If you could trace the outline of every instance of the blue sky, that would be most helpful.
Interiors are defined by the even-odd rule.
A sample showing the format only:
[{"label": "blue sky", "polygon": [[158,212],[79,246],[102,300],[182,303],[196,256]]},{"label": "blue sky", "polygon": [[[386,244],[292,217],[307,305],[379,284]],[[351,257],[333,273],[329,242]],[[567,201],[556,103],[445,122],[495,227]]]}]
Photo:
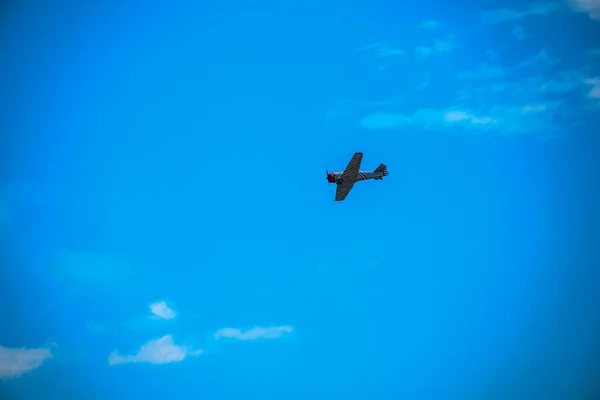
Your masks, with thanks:
[{"label": "blue sky", "polygon": [[[179,2],[170,6],[25,1],[3,8],[0,38],[2,169],[0,176],[0,298],[3,312],[0,333],[0,394],[6,398],[186,398],[441,399],[590,399],[600,395],[600,325],[597,221],[600,213],[597,125],[600,121],[600,5],[597,0],[580,0],[534,3],[491,1],[453,3],[427,0],[411,6],[388,2],[321,2]],[[359,182],[344,202],[333,202],[335,187],[325,181],[325,169],[342,171],[355,151],[362,151],[364,171],[385,162],[391,174],[382,181]]]}]

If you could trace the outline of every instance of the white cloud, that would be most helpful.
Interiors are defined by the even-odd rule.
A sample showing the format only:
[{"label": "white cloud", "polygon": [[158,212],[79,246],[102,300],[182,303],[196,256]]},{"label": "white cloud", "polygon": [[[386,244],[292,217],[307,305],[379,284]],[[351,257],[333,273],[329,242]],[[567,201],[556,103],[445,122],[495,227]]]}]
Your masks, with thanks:
[{"label": "white cloud", "polygon": [[511,33],[517,40],[521,41],[529,37],[522,26],[519,25],[514,27]]},{"label": "white cloud", "polygon": [[421,23],[416,27],[420,28],[431,29],[437,28],[440,24],[438,21],[434,20],[428,20]]},{"label": "white cloud", "polygon": [[427,129],[437,129],[459,124],[468,127],[476,126],[482,128],[495,124],[495,120],[487,116],[479,116],[474,113],[455,109],[439,110],[423,108],[416,111],[410,115],[399,113],[375,113],[367,115],[361,119],[361,123],[364,128],[371,130],[390,130],[406,128]]},{"label": "white cloud", "polygon": [[123,356],[119,354],[118,350],[115,350],[109,355],[108,360],[109,365],[116,365],[128,363],[136,363],[140,362],[144,363],[161,364],[179,362],[190,356],[202,354],[203,350],[193,350],[188,346],[177,345],[173,343],[172,335],[166,335],[158,339],[151,340],[142,346],[138,352],[134,355],[127,355]]},{"label": "white cloud", "polygon": [[511,8],[506,8],[484,11],[481,15],[482,20],[487,23],[494,24],[521,20],[528,16],[544,16],[556,11],[560,10],[561,6],[558,2],[548,2],[544,3],[537,3],[531,4],[524,9],[520,10],[516,10]]},{"label": "white cloud", "polygon": [[526,115],[528,113],[532,113],[541,112],[547,110],[547,106],[544,104],[540,104],[542,105],[527,105],[523,107],[523,111]]},{"label": "white cloud", "polygon": [[464,111],[458,110],[452,110],[444,114],[444,120],[451,123],[460,122],[478,125],[484,125],[496,123],[493,119],[489,117],[479,117],[473,114]]},{"label": "white cloud", "polygon": [[293,327],[285,325],[286,326],[260,327],[256,327],[245,331],[235,328],[224,328],[219,330],[214,334],[214,338],[217,339],[225,338],[241,340],[245,341],[246,340],[269,339],[278,338],[285,334],[293,331]]},{"label": "white cloud", "polygon": [[590,79],[585,80],[585,83],[592,86],[592,89],[589,91],[588,96],[589,98],[600,99],[600,78],[595,77]]},{"label": "white cloud", "polygon": [[0,378],[15,378],[34,370],[40,367],[45,360],[53,357],[50,348],[35,348],[31,349],[23,348],[9,348],[0,346]]},{"label": "white cloud", "polygon": [[600,20],[600,0],[569,0],[570,4],[574,8],[578,11],[586,13],[593,19]]},{"label": "white cloud", "polygon": [[159,318],[167,320],[174,319],[176,316],[176,312],[169,307],[164,301],[160,301],[150,305],[150,309],[156,318]]},{"label": "white cloud", "polygon": [[449,122],[454,122],[463,121],[469,119],[469,114],[468,114],[463,111],[450,111],[445,114],[444,115],[444,119]]},{"label": "white cloud", "polygon": [[442,130],[457,126],[467,131],[490,132],[507,135],[524,134],[553,134],[560,131],[560,126],[556,124],[557,111],[566,106],[560,102],[548,102],[546,103],[532,103],[519,106],[507,105],[495,105],[491,107],[483,114],[476,113],[465,108],[454,107],[446,109],[419,109],[412,114],[392,113],[376,113],[365,116],[361,121],[363,128],[370,130],[399,130],[410,129],[410,131],[421,130]]}]

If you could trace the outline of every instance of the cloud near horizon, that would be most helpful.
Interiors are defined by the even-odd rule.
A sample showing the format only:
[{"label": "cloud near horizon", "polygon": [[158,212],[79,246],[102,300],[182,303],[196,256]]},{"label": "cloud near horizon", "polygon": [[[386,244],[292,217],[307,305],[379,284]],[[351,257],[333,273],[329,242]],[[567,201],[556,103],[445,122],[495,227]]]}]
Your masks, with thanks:
[{"label": "cloud near horizon", "polygon": [[17,378],[38,368],[47,360],[53,357],[53,355],[50,348],[45,347],[35,348],[11,348],[0,346],[0,379],[6,379]]},{"label": "cloud near horizon", "polygon": [[132,355],[120,355],[117,349],[109,355],[108,360],[109,365],[117,365],[129,363],[140,363],[163,364],[183,361],[186,357],[190,356],[199,355],[203,353],[202,349],[193,350],[188,346],[178,345],[174,343],[171,335],[166,335],[158,339],[151,340],[142,346],[136,354]]},{"label": "cloud near horizon", "polygon": [[248,340],[269,339],[279,338],[285,334],[293,332],[293,327],[285,325],[286,326],[260,327],[256,327],[245,331],[235,328],[223,328],[214,333],[214,337],[217,341],[222,338],[240,340],[244,341]]}]

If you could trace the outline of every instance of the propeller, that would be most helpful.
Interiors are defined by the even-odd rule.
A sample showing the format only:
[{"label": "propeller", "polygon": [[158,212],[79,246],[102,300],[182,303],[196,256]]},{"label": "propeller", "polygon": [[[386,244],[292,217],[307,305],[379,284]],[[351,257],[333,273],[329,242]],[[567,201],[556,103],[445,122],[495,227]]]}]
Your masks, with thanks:
[{"label": "propeller", "polygon": [[326,179],[328,179],[329,173],[327,169],[326,170]]}]

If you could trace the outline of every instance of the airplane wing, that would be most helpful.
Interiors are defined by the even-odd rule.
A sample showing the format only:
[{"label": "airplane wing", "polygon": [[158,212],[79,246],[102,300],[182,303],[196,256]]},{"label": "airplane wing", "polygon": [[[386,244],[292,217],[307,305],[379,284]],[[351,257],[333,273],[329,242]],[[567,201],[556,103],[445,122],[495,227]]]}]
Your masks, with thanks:
[{"label": "airplane wing", "polygon": [[335,201],[340,201],[344,200],[354,185],[358,176],[359,171],[362,160],[363,153],[357,151],[354,155],[347,166],[342,175],[343,182],[337,186]]}]

